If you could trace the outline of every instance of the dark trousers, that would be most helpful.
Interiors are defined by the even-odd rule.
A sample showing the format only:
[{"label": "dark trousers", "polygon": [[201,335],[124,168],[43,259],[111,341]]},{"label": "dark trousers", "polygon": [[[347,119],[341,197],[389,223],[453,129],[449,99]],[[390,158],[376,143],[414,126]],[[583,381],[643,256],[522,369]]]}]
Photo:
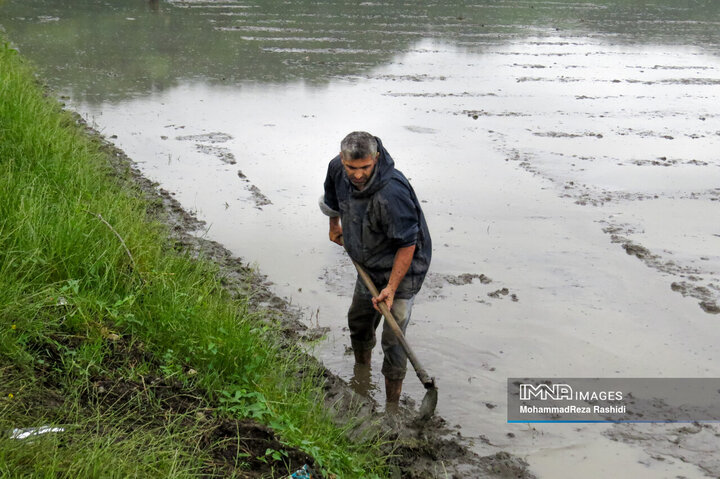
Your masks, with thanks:
[{"label": "dark trousers", "polygon": [[[376,343],[375,331],[382,320],[382,315],[372,307],[372,295],[358,276],[356,283],[352,302],[348,314],[348,321],[353,351],[363,351],[373,349]],[[406,373],[407,357],[395,334],[385,321],[382,328],[381,345],[384,355],[383,365],[381,371],[388,380],[403,380]],[[404,335],[410,319],[414,297],[407,299],[395,298],[391,311]]]}]

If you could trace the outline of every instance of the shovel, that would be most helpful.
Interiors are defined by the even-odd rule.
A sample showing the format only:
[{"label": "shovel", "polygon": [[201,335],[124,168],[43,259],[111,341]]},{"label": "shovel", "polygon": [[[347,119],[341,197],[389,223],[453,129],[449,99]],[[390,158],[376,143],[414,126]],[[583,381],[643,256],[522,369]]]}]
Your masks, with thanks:
[{"label": "shovel", "polygon": [[[428,420],[434,413],[438,399],[438,391],[434,378],[430,377],[422,366],[407,342],[402,331],[385,303],[381,302],[378,306],[388,324],[397,337],[402,347],[416,372],[417,375],[426,390],[420,409],[420,420]],[[355,261],[351,259],[360,277],[365,285],[371,293],[373,297],[377,297],[379,293],[368,273]]]}]

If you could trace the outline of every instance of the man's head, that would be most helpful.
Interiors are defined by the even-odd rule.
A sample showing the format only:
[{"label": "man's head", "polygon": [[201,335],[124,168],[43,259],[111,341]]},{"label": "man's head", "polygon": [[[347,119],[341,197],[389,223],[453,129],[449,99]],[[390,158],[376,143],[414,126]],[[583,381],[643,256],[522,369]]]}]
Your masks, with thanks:
[{"label": "man's head", "polygon": [[377,142],[374,136],[366,132],[355,131],[349,134],[341,141],[341,160],[346,172],[347,176],[354,186],[361,190],[365,187],[372,175],[379,155],[377,148]]}]

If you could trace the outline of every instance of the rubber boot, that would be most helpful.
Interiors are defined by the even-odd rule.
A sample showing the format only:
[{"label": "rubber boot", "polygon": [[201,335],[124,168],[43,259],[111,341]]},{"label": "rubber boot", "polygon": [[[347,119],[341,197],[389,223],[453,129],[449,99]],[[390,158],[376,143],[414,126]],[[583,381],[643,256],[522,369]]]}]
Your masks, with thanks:
[{"label": "rubber boot", "polygon": [[400,398],[402,387],[403,380],[390,380],[387,378],[385,378],[386,400],[388,404],[398,404]]},{"label": "rubber boot", "polygon": [[355,360],[356,364],[366,365],[370,365],[371,363],[372,349],[363,350],[362,351],[354,350]]},{"label": "rubber boot", "polygon": [[355,363],[352,377],[350,379],[349,384],[351,388],[355,393],[365,397],[370,397],[370,391],[372,387],[371,374],[371,366],[368,364]]}]

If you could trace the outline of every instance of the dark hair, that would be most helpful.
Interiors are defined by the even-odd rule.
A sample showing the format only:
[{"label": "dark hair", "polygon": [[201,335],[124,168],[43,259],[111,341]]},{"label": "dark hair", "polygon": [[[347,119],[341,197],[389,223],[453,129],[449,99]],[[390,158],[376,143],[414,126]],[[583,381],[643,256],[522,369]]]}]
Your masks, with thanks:
[{"label": "dark hair", "polygon": [[356,131],[347,135],[341,142],[341,150],[343,158],[347,160],[352,160],[365,158],[370,155],[374,157],[377,152],[377,142],[374,136],[369,133],[361,131]]}]

